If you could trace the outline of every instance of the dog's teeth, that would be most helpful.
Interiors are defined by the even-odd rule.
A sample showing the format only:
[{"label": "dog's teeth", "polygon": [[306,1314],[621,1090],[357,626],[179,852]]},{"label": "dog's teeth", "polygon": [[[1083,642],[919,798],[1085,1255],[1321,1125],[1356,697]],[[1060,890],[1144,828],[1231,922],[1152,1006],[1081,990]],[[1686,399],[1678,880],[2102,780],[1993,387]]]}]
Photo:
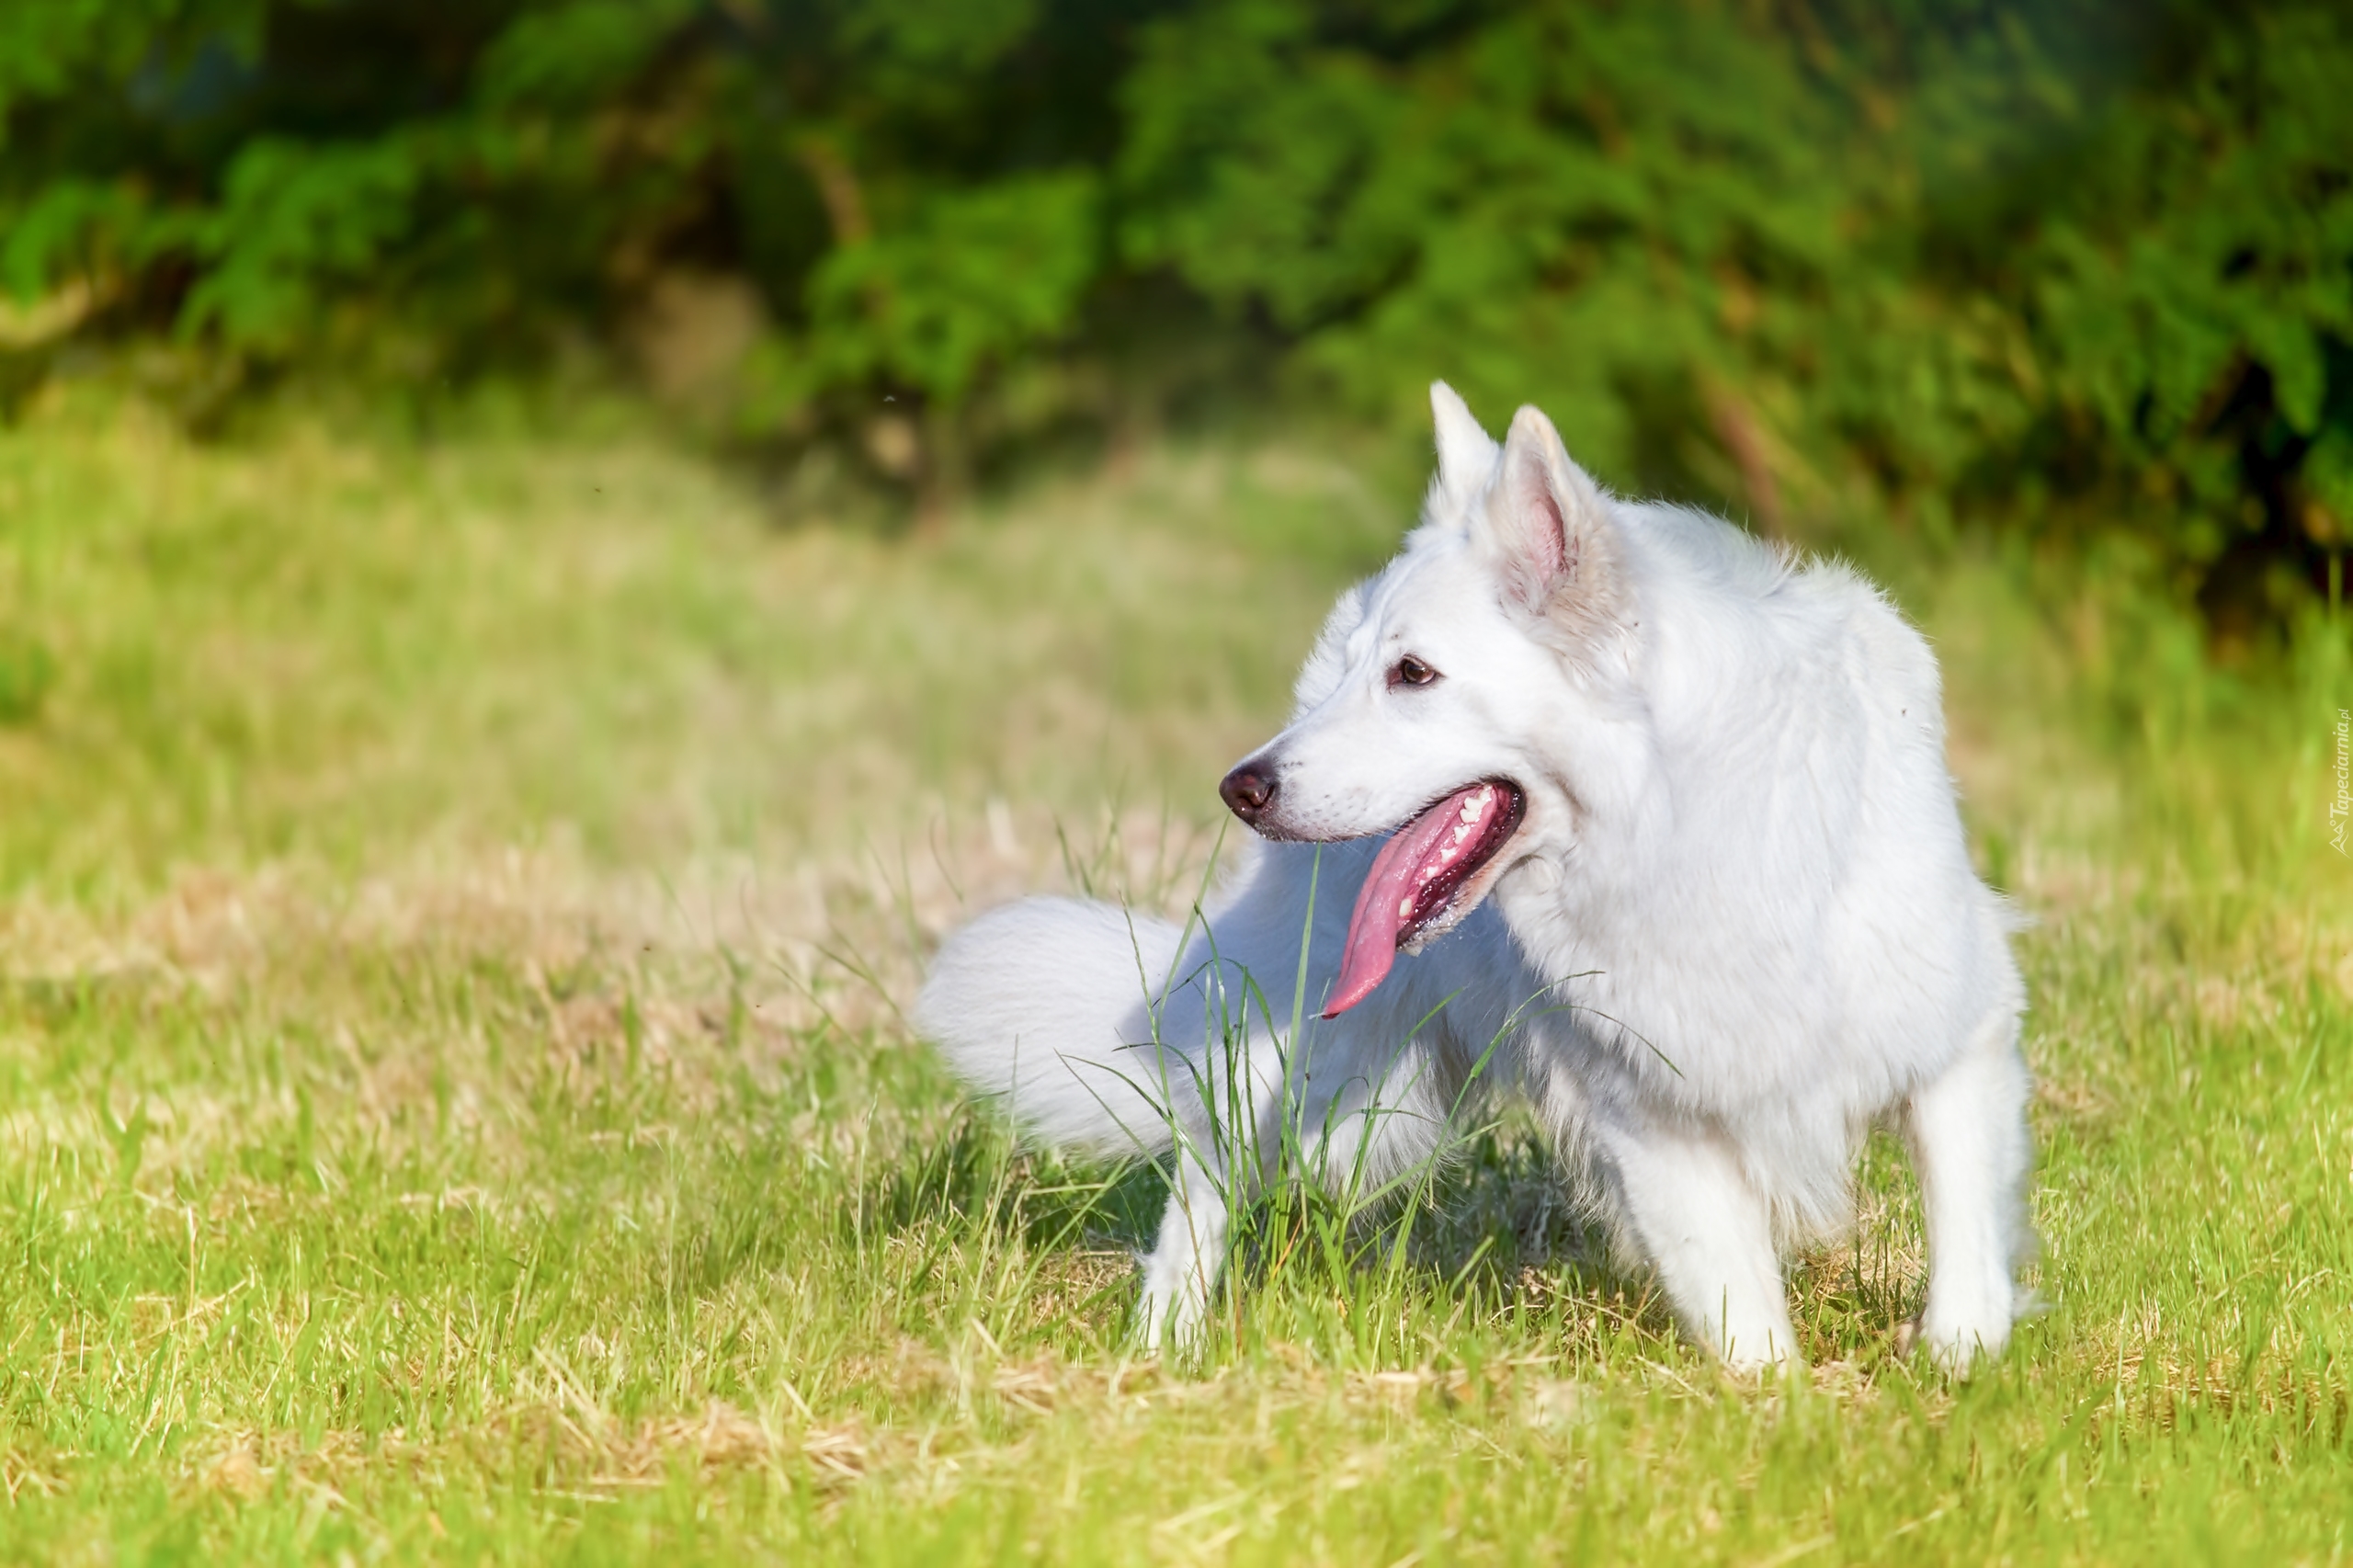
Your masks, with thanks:
[{"label": "dog's teeth", "polygon": [[1413,907],[1413,899],[1407,898],[1400,902],[1398,912],[1400,918],[1410,918]]}]

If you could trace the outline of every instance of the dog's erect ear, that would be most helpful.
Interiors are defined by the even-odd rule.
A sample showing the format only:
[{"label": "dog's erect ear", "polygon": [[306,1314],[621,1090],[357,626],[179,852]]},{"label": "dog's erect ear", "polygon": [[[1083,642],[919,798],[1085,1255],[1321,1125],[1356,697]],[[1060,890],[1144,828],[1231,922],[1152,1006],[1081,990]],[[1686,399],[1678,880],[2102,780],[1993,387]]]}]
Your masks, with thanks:
[{"label": "dog's erect ear", "polygon": [[1507,597],[1530,611],[1554,619],[1572,630],[1589,629],[1614,619],[1620,594],[1615,525],[1598,485],[1570,459],[1551,420],[1534,406],[1523,406],[1514,417],[1502,455],[1502,472],[1473,532],[1491,555]]},{"label": "dog's erect ear", "polygon": [[1430,388],[1438,468],[1434,483],[1434,499],[1459,509],[1473,501],[1493,474],[1500,449],[1479,424],[1463,400],[1444,381],[1435,381]]}]

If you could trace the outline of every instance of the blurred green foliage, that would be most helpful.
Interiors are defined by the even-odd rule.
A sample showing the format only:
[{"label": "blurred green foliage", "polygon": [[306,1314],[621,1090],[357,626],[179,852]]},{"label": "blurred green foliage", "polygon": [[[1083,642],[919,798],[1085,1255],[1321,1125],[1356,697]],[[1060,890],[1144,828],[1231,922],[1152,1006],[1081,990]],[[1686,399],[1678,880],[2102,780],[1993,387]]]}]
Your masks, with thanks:
[{"label": "blurred green foliage", "polygon": [[26,387],[65,340],[171,334],[247,369],[324,363],[415,385],[546,358],[584,337],[624,349],[743,439],[845,453],[926,495],[951,491],[1022,443],[1076,433],[1123,441],[1192,401],[1258,389],[1404,428],[1431,376],[1451,379],[1488,415],[1539,401],[1606,480],[1726,506],[1766,528],[1821,536],[1841,519],[1890,519],[1932,539],[1982,518],[2063,549],[2119,533],[2221,619],[2270,619],[2325,577],[2353,514],[2353,10],[2330,1],[2051,0],[2030,6],[1846,0],[58,0],[0,8],[0,280],[20,303],[0,340],[0,392]]}]

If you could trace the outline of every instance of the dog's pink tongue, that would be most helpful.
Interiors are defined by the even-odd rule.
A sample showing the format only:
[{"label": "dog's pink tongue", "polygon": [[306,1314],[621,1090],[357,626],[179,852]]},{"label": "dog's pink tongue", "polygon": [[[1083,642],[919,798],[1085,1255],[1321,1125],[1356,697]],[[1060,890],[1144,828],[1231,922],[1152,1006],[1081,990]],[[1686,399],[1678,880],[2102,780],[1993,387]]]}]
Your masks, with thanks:
[{"label": "dog's pink tongue", "polygon": [[1347,931],[1340,974],[1322,1017],[1329,1020],[1357,1005],[1377,988],[1392,969],[1402,936],[1427,885],[1477,841],[1485,819],[1497,808],[1496,790],[1490,783],[1469,787],[1441,801],[1395,832],[1381,850],[1358,895]]}]

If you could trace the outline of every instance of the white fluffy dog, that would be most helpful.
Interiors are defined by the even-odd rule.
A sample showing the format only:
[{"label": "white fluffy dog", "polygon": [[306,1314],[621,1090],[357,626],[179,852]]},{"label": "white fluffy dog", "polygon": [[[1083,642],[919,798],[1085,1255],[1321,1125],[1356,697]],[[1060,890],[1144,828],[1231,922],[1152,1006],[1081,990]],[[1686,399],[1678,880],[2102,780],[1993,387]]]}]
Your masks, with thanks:
[{"label": "white fluffy dog", "polygon": [[1926,642],[1868,583],[1839,564],[1799,565],[1722,522],[1680,508],[1613,500],[1569,459],[1548,419],[1523,407],[1500,448],[1445,385],[1433,387],[1439,465],[1421,524],[1384,572],[1341,597],[1300,677],[1290,725],[1226,777],[1221,793],[1259,838],[1195,922],[1180,926],[1099,903],[1032,898],[982,916],[946,943],[919,1001],[919,1022],[961,1075],[1042,1141],[1107,1152],[1176,1152],[1170,1203],[1144,1272],[1143,1325],[1154,1337],[1195,1329],[1225,1253],[1230,1205],[1287,1140],[1321,1180],[1381,1179],[1427,1158],[1471,1100],[1509,1089],[1528,1097],[1625,1250],[1652,1267],[1688,1334],[1737,1369],[1798,1359],[1779,1248],[1833,1232],[1849,1217],[1852,1160],[1870,1125],[1886,1118],[1907,1138],[1922,1188],[1931,1269],[1918,1338],[1949,1369],[2002,1350],[2013,1325],[2030,1152],[2017,1025],[2024,1000],[2001,902],[1972,873],[1945,762],[1938,673]]}]

